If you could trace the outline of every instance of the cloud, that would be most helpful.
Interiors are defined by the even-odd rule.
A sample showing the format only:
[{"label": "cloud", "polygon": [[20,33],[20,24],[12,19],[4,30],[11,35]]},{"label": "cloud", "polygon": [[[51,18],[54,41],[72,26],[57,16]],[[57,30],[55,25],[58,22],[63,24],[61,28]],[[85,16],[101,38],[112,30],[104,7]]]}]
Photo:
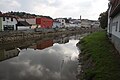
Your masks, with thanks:
[{"label": "cloud", "polygon": [[5,11],[14,10],[12,11],[17,10],[17,8],[21,7],[21,5],[18,1],[14,0],[0,0],[0,9],[1,11]]},{"label": "cloud", "polygon": [[82,18],[94,19],[98,19],[100,13],[107,10],[108,6],[107,7],[108,3],[108,0],[1,0],[0,5],[0,10],[5,11],[13,10],[16,11],[23,11],[32,13],[42,15],[46,15],[50,16],[54,18],[59,17],[68,17],[79,18],[80,15],[82,15]]}]

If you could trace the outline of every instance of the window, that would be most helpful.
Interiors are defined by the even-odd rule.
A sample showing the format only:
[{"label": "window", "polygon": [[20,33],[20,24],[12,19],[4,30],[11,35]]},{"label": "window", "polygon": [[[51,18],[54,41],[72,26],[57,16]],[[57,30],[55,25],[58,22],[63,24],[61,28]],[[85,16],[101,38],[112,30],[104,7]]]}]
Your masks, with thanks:
[{"label": "window", "polygon": [[13,18],[11,18],[11,21],[13,21]]},{"label": "window", "polygon": [[120,20],[119,22],[119,33],[120,31]]},{"label": "window", "polygon": [[6,18],[9,19],[9,17]]},{"label": "window", "polygon": [[4,31],[7,31],[14,30],[14,25],[3,25],[4,29]]},{"label": "window", "polygon": [[114,31],[117,31],[118,27],[118,22],[115,22],[116,30]]},{"label": "window", "polygon": [[3,17],[3,21],[5,21],[5,17]]},{"label": "window", "polygon": [[64,25],[64,23],[61,24]]}]

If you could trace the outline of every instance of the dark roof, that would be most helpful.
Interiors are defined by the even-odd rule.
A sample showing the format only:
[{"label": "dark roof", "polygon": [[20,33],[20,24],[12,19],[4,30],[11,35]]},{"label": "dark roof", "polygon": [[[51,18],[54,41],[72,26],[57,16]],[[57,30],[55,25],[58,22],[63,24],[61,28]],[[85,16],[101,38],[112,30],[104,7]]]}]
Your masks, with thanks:
[{"label": "dark roof", "polygon": [[31,26],[28,22],[24,21],[18,21],[17,26]]},{"label": "dark roof", "polygon": [[110,15],[110,17],[114,17],[116,15],[120,12],[120,0],[111,0],[111,6],[112,4]]}]

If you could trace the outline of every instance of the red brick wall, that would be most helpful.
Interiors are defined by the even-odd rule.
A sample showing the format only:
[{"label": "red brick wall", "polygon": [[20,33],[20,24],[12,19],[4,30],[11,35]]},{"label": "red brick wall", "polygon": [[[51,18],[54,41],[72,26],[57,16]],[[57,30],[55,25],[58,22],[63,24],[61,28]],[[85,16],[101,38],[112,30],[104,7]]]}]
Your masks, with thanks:
[{"label": "red brick wall", "polygon": [[40,18],[36,18],[36,24],[37,24],[41,25],[42,28],[52,28],[53,22],[53,20],[48,18],[42,17]]}]

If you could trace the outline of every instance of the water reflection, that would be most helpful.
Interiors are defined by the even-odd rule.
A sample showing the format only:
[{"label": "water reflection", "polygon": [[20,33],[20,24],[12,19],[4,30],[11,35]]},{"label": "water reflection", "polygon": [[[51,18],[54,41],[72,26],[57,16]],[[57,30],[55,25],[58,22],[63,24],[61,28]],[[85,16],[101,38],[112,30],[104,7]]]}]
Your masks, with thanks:
[{"label": "water reflection", "polygon": [[14,57],[18,56],[19,52],[20,52],[18,48],[14,48],[12,49],[0,49],[0,61],[6,60]]},{"label": "water reflection", "polygon": [[[18,57],[18,54],[16,58],[12,58],[8,60],[2,61],[0,64],[0,80],[76,80],[77,69],[77,65],[78,63],[77,58],[79,53],[77,48],[76,45],[77,44],[79,40],[77,39],[81,36],[77,35],[75,37],[73,36],[63,37],[63,36],[59,38],[55,39],[47,39],[43,40],[35,41],[27,48],[23,48],[24,47],[22,44],[21,48],[22,47]],[[16,47],[15,49],[17,49]],[[58,39],[60,40],[57,40]],[[9,53],[10,55],[10,52]]]},{"label": "water reflection", "polygon": [[48,39],[47,40],[43,40],[37,41],[35,44],[31,44],[33,45],[28,48],[32,48],[36,50],[37,49],[41,50],[49,47],[53,46],[53,39]]}]

